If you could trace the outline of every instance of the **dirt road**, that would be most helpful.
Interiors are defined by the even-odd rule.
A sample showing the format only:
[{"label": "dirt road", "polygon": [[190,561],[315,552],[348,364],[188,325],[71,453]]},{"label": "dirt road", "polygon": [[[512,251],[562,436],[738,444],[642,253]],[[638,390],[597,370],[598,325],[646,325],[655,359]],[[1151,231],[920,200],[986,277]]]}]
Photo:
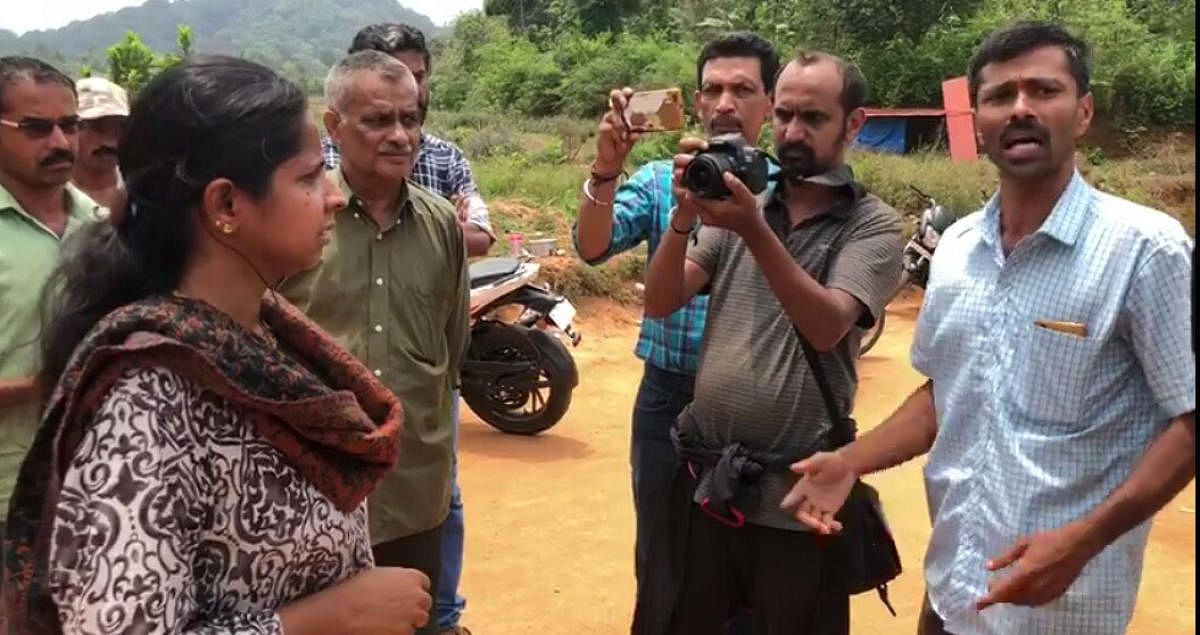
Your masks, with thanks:
[{"label": "dirt road", "polygon": [[[460,480],[467,510],[467,563],[462,587],[469,602],[465,622],[478,635],[614,635],[628,632],[634,590],[632,569],[633,529],[628,457],[631,408],[642,367],[632,354],[637,332],[635,312],[606,303],[583,303],[580,310],[584,341],[575,352],[582,377],[567,418],[552,430],[536,438],[515,438],[491,430],[464,407],[460,454]],[[1139,635],[1171,635],[1195,632],[1195,490],[1192,484],[1162,511],[1155,522],[1131,633]],[[869,479],[880,491],[907,570],[892,587],[891,599],[900,617],[893,618],[872,594],[852,599],[853,634],[913,634],[922,595],[921,563],[930,527],[921,476],[921,460]],[[856,416],[865,428],[878,423],[922,381],[906,362],[917,307],[915,301],[900,300],[889,311],[887,329],[876,349],[863,362]]]}]

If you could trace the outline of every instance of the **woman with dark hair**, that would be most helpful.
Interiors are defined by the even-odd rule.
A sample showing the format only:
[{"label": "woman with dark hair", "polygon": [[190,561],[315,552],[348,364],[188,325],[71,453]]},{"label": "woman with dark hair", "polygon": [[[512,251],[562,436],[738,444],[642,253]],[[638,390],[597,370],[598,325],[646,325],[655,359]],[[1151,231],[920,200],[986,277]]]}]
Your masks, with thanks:
[{"label": "woman with dark hair", "polygon": [[270,289],[281,280],[317,263],[333,226],[332,213],[346,203],[324,174],[318,134],[300,90],[265,67],[230,57],[188,60],[153,79],[134,105],[119,152],[129,200],[111,221],[80,229],[47,288],[41,384],[46,399],[42,426],[24,464],[10,506],[4,547],[3,614],[9,633],[410,633],[428,619],[428,581],[419,571],[373,567],[365,499],[397,457],[403,408],[364,367]]}]

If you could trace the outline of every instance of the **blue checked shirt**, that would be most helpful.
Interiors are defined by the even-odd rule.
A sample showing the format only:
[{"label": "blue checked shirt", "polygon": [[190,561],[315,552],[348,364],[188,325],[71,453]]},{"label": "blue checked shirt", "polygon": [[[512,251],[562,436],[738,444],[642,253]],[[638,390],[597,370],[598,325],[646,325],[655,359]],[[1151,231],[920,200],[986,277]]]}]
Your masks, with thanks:
[{"label": "blue checked shirt", "polygon": [[[486,205],[483,201],[473,177],[469,163],[461,150],[454,144],[433,135],[422,134],[420,151],[411,177],[413,182],[449,200],[456,196],[466,197],[469,203],[467,220],[495,240],[495,236]],[[332,170],[340,167],[341,160],[340,153],[335,143],[328,137],[322,136],[322,151],[326,168]]]},{"label": "blue checked shirt", "polygon": [[[601,257],[588,261],[588,265],[598,265],[618,254],[632,249],[644,241],[648,243],[649,253],[653,254],[668,227],[670,211],[675,204],[671,186],[673,165],[671,161],[655,161],[642,166],[616,191],[613,207],[613,229],[610,247]],[[699,354],[708,306],[708,295],[698,295],[678,311],[665,319],[644,319],[635,350],[637,357],[661,369],[693,376],[697,373]],[[578,229],[577,224],[574,230],[575,246],[578,251]]]},{"label": "blue checked shirt", "polygon": [[[1150,525],[1148,521],[1119,538],[1089,563],[1062,598],[1038,608],[999,605],[980,613],[973,606],[986,593],[989,580],[1012,572],[987,573],[985,562],[1006,552],[1020,538],[1064,526],[1087,515],[1129,477],[1138,461],[1171,419],[1195,410],[1195,359],[1189,344],[1191,243],[1179,223],[1160,213],[1098,191],[1076,174],[1042,227],[1005,257],[1001,246],[998,199],[950,228],[938,246],[912,350],[913,366],[932,380],[939,428],[924,474],[933,530],[924,566],[929,599],[949,630],[960,635],[1099,635],[1124,633],[1134,608]],[[1039,319],[1086,324],[1086,337],[1034,325]]]}]

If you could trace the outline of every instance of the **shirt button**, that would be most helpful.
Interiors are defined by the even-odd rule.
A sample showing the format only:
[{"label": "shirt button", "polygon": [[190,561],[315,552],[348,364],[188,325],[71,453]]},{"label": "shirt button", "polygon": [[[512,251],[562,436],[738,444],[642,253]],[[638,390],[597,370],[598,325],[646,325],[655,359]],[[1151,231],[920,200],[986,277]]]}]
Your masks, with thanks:
[{"label": "shirt button", "polygon": [[376,236],[376,240],[378,241],[382,241],[383,239],[383,235],[382,233],[378,233]]},{"label": "shirt button", "polygon": [[383,331],[383,327],[380,325],[375,325],[374,329],[376,333],[380,333]]},{"label": "shirt button", "polygon": [[377,377],[381,377],[382,373],[383,372],[379,369],[375,369],[377,370],[374,370],[374,375]]},{"label": "shirt button", "polygon": [[359,218],[359,215],[356,211],[353,215],[354,218],[357,219]]},{"label": "shirt button", "polygon": [[374,283],[378,286],[383,286],[384,282],[383,278],[377,278]]}]

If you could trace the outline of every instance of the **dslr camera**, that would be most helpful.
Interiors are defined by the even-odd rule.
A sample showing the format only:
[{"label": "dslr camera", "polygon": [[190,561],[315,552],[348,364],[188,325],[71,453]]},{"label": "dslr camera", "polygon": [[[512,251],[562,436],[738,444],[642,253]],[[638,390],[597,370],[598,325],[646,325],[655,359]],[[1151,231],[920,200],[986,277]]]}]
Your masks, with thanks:
[{"label": "dslr camera", "polygon": [[697,154],[684,171],[684,184],[689,191],[702,198],[720,199],[729,198],[733,194],[723,182],[723,172],[731,172],[755,194],[761,193],[768,185],[768,156],[749,143],[740,134],[727,134],[714,137],[708,142],[708,149]]}]

